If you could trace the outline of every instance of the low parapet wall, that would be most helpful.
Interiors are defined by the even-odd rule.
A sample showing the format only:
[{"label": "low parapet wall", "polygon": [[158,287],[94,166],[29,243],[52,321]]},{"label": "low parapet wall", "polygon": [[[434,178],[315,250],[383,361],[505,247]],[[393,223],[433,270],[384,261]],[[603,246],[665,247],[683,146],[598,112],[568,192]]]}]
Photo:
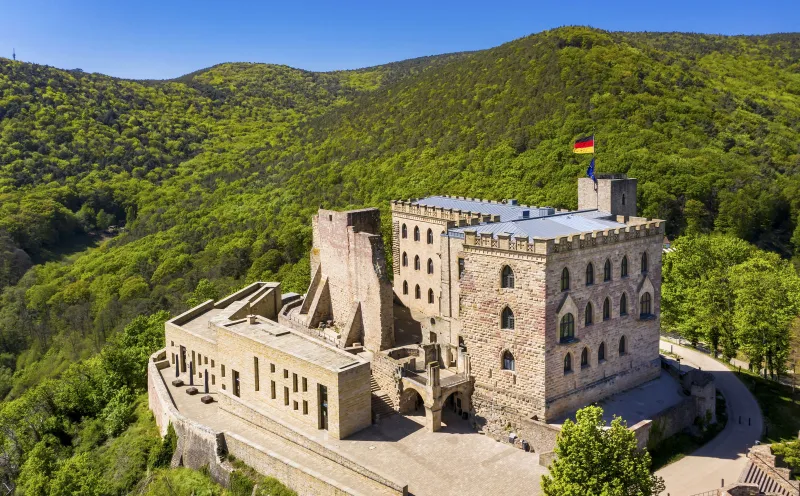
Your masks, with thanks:
[{"label": "low parapet wall", "polygon": [[[181,465],[194,469],[207,468],[213,479],[228,488],[234,467],[224,459],[228,452],[264,475],[274,477],[302,496],[333,496],[346,495],[369,496],[344,486],[329,478],[237,435],[232,433],[218,432],[183,415],[177,408],[160,372],[170,366],[166,356],[166,350],[162,349],[151,356],[147,366],[149,407],[153,414],[162,436],[168,431],[168,425],[172,425],[178,437],[178,442],[173,459],[173,466]],[[382,494],[387,490],[399,495],[407,494],[407,486],[400,486],[387,480],[377,481],[381,477],[372,473],[375,484],[381,484]],[[346,467],[356,472],[352,467]]]}]

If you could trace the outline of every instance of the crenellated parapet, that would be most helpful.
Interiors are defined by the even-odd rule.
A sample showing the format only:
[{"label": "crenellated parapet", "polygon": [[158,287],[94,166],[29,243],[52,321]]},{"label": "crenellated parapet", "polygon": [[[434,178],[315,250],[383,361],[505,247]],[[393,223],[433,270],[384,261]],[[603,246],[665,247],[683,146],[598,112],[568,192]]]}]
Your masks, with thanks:
[{"label": "crenellated parapet", "polygon": [[631,224],[625,227],[594,231],[548,239],[535,237],[531,238],[524,236],[513,236],[507,233],[500,233],[495,236],[489,235],[482,235],[473,230],[464,230],[464,248],[475,247],[541,255],[547,255],[594,247],[652,236],[664,236],[664,221],[634,218]]},{"label": "crenellated parapet", "polygon": [[440,219],[446,221],[453,222],[452,227],[461,227],[483,223],[500,221],[500,217],[496,215],[495,216],[464,210],[423,205],[413,203],[417,199],[412,199],[407,201],[401,200],[395,200],[391,201],[391,209],[393,213],[401,213],[429,218]]}]

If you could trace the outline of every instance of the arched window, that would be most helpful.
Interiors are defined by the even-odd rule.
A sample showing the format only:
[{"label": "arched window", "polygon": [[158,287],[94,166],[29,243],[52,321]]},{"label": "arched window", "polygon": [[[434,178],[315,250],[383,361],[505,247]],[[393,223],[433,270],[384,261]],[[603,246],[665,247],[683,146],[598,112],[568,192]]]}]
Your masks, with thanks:
[{"label": "arched window", "polygon": [[433,274],[434,272],[434,265],[432,259],[428,259],[427,264],[427,273],[429,274]]},{"label": "arched window", "polygon": [[621,262],[621,277],[627,277],[628,275],[628,261],[627,256],[624,256]]},{"label": "arched window", "polygon": [[402,224],[401,231],[401,237],[404,239],[408,238],[407,237],[407,228],[406,224]]},{"label": "arched window", "polygon": [[651,296],[649,292],[645,292],[641,297],[640,302],[640,317],[643,318],[650,317],[652,309],[651,308]]},{"label": "arched window", "polygon": [[593,285],[594,281],[594,268],[592,263],[589,263],[586,268],[586,286],[590,286]]},{"label": "arched window", "polygon": [[427,244],[433,244],[434,242],[433,231],[430,229],[428,229],[427,232]]},{"label": "arched window", "polygon": [[584,347],[581,354],[581,368],[585,368],[589,366],[589,351],[587,347]]},{"label": "arched window", "polygon": [[604,300],[603,307],[603,320],[605,321],[610,319],[611,317],[611,309],[609,297]]},{"label": "arched window", "polygon": [[619,346],[619,354],[623,356],[626,352],[626,340],[625,336],[620,337]]},{"label": "arched window", "polygon": [[604,282],[607,282],[611,280],[612,274],[612,268],[610,260],[607,259],[604,265],[603,278]]},{"label": "arched window", "polygon": [[564,362],[564,373],[566,374],[572,372],[572,364],[571,355],[572,354],[568,353],[565,355]]},{"label": "arched window", "polygon": [[428,294],[428,302],[429,304],[433,304],[434,302],[434,293],[433,289],[429,289]]},{"label": "arched window", "polygon": [[421,294],[420,287],[421,286],[417,285],[415,287],[415,299],[419,299],[421,298]]},{"label": "arched window", "polygon": [[593,308],[591,303],[587,303],[585,310],[585,325],[588,326],[592,324],[593,322]]},{"label": "arched window", "polygon": [[514,288],[515,284],[514,273],[510,266],[503,266],[501,277],[501,288]]},{"label": "arched window", "polygon": [[418,226],[415,226],[414,229],[414,241],[420,241],[420,231]]},{"label": "arched window", "polygon": [[419,256],[415,256],[414,263],[414,269],[416,270],[420,270],[420,260]]},{"label": "arched window", "polygon": [[601,343],[599,348],[598,351],[598,362],[601,362],[605,360],[605,344]]},{"label": "arched window", "polygon": [[513,311],[509,307],[505,307],[502,312],[501,319],[501,328],[506,329],[513,330],[515,327],[515,320]]},{"label": "arched window", "polygon": [[566,291],[570,289],[570,276],[568,268],[565,267],[562,271],[561,278],[561,291]]},{"label": "arched window", "polygon": [[568,342],[574,339],[574,318],[572,314],[568,313],[562,317],[560,324],[560,342]]},{"label": "arched window", "polygon": [[641,273],[647,273],[648,269],[648,260],[647,253],[643,251],[641,258]]},{"label": "arched window", "polygon": [[623,293],[620,299],[620,316],[628,315],[627,314],[627,297],[625,293]]},{"label": "arched window", "polygon": [[503,370],[515,371],[515,361],[513,356],[510,351],[504,351],[502,358],[502,366]]},{"label": "arched window", "polygon": [[402,290],[404,295],[407,295],[408,293],[408,285],[407,281],[403,281]]},{"label": "arched window", "polygon": [[406,252],[403,252],[402,257],[402,266],[408,266],[408,257]]}]

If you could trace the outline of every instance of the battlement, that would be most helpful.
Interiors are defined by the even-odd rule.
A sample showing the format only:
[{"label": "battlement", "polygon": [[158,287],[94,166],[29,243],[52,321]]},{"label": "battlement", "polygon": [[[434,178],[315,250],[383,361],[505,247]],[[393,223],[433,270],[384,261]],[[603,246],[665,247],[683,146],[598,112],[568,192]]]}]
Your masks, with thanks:
[{"label": "battlement", "polygon": [[477,212],[415,204],[416,199],[411,199],[407,201],[397,200],[391,201],[391,209],[393,213],[404,213],[455,222],[454,225],[461,226],[476,225],[482,222],[499,222],[499,216],[494,216],[482,214]]},{"label": "battlement", "polygon": [[508,233],[498,233],[495,238],[491,235],[482,235],[473,230],[464,230],[464,245],[466,249],[471,246],[506,251],[514,251],[542,255],[547,255],[625,241],[650,236],[664,236],[664,221],[639,218],[634,218],[627,227],[594,231],[553,238],[529,238],[525,236],[513,236]]}]

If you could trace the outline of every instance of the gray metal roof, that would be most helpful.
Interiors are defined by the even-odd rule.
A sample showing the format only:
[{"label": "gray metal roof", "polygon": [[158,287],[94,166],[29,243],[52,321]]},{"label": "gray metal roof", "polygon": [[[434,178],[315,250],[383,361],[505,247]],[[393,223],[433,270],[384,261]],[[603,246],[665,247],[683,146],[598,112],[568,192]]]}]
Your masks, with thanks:
[{"label": "gray metal roof", "polygon": [[561,213],[550,216],[504,222],[488,223],[451,229],[447,232],[457,237],[462,237],[465,230],[473,230],[482,235],[490,235],[494,237],[501,233],[508,233],[514,236],[524,236],[529,238],[541,238],[548,239],[598,230],[602,230],[625,227],[625,224],[614,221],[609,213],[597,211],[578,211],[580,212]]},{"label": "gray metal roof", "polygon": [[452,197],[438,196],[432,196],[416,200],[411,204],[421,205],[458,210],[475,212],[487,215],[499,215],[501,222],[509,221],[523,218],[523,212],[528,211],[530,218],[538,217],[551,214],[554,210],[548,207],[535,207],[523,205],[513,205],[509,203],[499,203],[482,200],[472,199],[464,199]]}]

